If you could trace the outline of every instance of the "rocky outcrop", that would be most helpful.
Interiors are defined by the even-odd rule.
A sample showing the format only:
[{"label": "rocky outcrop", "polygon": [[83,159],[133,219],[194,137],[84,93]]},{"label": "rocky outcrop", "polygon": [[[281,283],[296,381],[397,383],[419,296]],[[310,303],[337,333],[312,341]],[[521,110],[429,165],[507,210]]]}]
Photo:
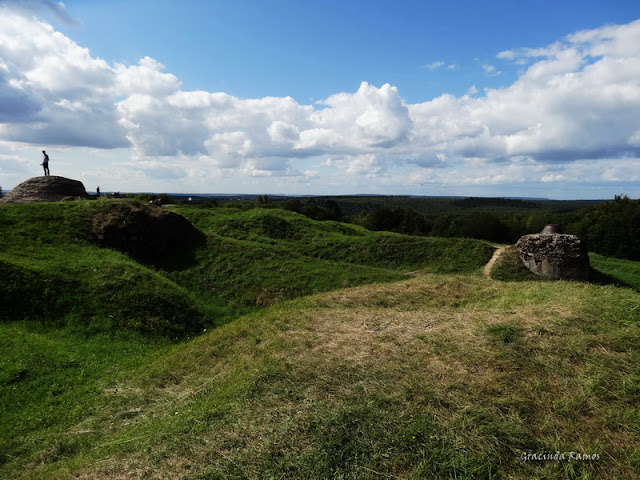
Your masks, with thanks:
[{"label": "rocky outcrop", "polygon": [[191,251],[193,247],[205,241],[204,234],[183,217],[175,213],[135,202],[125,202],[118,204],[110,204],[95,214],[92,221],[92,233],[100,245],[117,249],[126,253],[140,260],[149,261],[155,261]]},{"label": "rocky outcrop", "polygon": [[76,180],[58,176],[42,176],[32,178],[23,182],[14,188],[6,195],[0,199],[0,204],[14,204],[44,202],[53,202],[70,199],[79,199],[90,198],[81,182]]},{"label": "rocky outcrop", "polygon": [[585,244],[577,236],[557,233],[543,233],[522,236],[516,244],[520,252],[520,258],[531,272],[557,280],[577,280],[584,281],[588,280],[589,268],[589,261],[588,254]]}]

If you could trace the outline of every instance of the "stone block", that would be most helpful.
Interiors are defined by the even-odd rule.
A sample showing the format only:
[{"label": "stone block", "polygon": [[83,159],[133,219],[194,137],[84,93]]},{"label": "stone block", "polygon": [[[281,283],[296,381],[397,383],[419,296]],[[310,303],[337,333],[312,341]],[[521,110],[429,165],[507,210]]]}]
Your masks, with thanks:
[{"label": "stone block", "polygon": [[587,281],[589,273],[589,261],[588,254],[585,244],[576,235],[554,233],[550,234],[543,233],[522,236],[515,245],[520,250],[520,258],[530,271],[536,274],[557,280],[572,280]]}]

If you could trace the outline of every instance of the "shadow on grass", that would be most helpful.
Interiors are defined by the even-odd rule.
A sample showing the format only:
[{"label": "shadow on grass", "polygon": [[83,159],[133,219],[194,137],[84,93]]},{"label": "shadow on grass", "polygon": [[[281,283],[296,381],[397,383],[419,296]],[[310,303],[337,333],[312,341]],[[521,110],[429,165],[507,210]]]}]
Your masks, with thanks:
[{"label": "shadow on grass", "polygon": [[639,291],[636,287],[619,279],[595,269],[592,267],[590,267],[589,274],[589,283],[600,285],[610,285],[624,287],[633,289]]},{"label": "shadow on grass", "polygon": [[143,257],[135,259],[143,264],[164,270],[170,272],[182,271],[194,266],[198,261],[196,252],[200,249],[207,247],[206,235],[197,229],[196,231],[192,233],[191,237],[167,248],[164,254],[160,256],[148,258]]}]

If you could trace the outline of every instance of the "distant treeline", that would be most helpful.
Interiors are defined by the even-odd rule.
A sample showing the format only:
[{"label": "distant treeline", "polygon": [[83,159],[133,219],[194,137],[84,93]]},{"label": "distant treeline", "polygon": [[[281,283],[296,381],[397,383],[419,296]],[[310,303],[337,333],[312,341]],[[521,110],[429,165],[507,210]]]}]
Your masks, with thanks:
[{"label": "distant treeline", "polygon": [[[356,216],[370,211],[381,205],[391,209],[410,209],[422,215],[432,218],[445,214],[466,215],[474,211],[489,212],[501,216],[512,213],[521,215],[543,211],[564,212],[572,212],[602,202],[597,200],[549,200],[545,199],[535,200],[472,197],[468,198],[454,197],[427,197],[405,196],[328,196],[326,197],[313,197],[320,203],[326,200],[336,201],[346,216]],[[279,202],[274,197],[273,201]]]},{"label": "distant treeline", "polygon": [[521,208],[536,208],[540,207],[540,204],[533,201],[517,199],[511,199],[495,197],[468,197],[461,199],[456,199],[452,201],[453,205],[460,208],[467,208],[484,207],[495,206]]},{"label": "distant treeline", "polygon": [[616,196],[613,201],[586,208],[577,215],[577,221],[568,225],[569,233],[574,233],[585,240],[590,250],[604,255],[633,260],[640,261],[640,200],[632,200],[625,196]]},{"label": "distant treeline", "polygon": [[[228,200],[210,198],[197,205],[203,208],[221,206],[244,209],[255,208],[282,208],[321,221],[329,220],[353,223],[375,231],[387,231],[410,235],[448,237],[467,237],[499,243],[514,244],[523,234],[538,233],[549,223],[560,224],[565,233],[578,235],[587,243],[589,250],[603,255],[640,261],[640,200],[632,200],[625,196],[617,196],[611,201],[573,201],[527,200],[471,197],[467,198],[387,197],[326,197],[272,198],[267,195],[259,195],[253,200]],[[162,195],[164,203],[188,203],[183,200],[172,199]],[[153,195],[139,196],[145,201]]]},{"label": "distant treeline", "polygon": [[[431,216],[423,215],[411,208],[403,207],[390,208],[376,203],[357,215],[345,215],[338,201],[332,199],[318,200],[313,198],[303,199],[290,199],[273,205],[303,214],[316,220],[327,220],[344,221],[357,224],[371,230],[388,231],[406,234],[445,237],[464,237],[487,240],[498,243],[515,243],[523,234],[538,233],[549,223],[560,224],[565,233],[576,234],[586,241],[589,250],[604,255],[640,261],[640,200],[632,200],[625,196],[616,196],[613,201],[598,203],[572,211],[565,206],[554,210],[539,209],[531,213],[518,213],[517,209],[524,208],[531,209],[536,202],[505,199],[484,199],[470,198],[468,202],[454,199],[454,205],[467,205],[472,208],[497,205],[511,208],[511,212],[501,213],[478,210],[465,214],[450,213]],[[260,206],[271,205],[265,195],[256,203]]]}]

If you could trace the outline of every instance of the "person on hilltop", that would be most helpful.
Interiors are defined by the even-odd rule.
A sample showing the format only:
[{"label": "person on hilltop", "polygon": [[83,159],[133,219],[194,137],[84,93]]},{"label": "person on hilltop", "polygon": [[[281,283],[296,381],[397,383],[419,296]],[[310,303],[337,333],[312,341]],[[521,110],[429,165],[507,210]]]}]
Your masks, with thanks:
[{"label": "person on hilltop", "polygon": [[44,174],[45,176],[49,176],[50,174],[48,165],[49,161],[49,157],[46,153],[44,149],[42,152],[44,156],[42,165],[44,170]]}]

